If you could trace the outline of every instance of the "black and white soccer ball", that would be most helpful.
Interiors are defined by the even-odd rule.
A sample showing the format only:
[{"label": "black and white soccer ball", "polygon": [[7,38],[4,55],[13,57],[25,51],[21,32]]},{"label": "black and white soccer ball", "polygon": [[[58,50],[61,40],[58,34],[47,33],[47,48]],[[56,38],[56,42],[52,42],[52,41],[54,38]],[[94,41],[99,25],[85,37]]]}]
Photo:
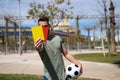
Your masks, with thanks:
[{"label": "black and white soccer ball", "polygon": [[68,65],[66,68],[66,75],[70,78],[78,78],[80,75],[80,69],[77,65],[72,63],[73,64]]}]

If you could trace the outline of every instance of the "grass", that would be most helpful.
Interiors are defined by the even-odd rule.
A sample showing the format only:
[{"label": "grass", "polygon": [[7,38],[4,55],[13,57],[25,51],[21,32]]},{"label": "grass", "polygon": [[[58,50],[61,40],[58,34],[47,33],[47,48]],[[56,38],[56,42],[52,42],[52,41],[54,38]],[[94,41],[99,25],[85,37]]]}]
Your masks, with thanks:
[{"label": "grass", "polygon": [[42,80],[42,77],[40,76],[35,75],[31,75],[19,74],[0,74],[0,80]]},{"label": "grass", "polygon": [[80,60],[87,61],[99,62],[106,63],[119,64],[120,64],[120,53],[119,53],[115,55],[109,55],[107,52],[105,58],[102,53],[93,53],[91,54],[80,54],[74,55],[75,58]]},{"label": "grass", "polygon": [[[33,75],[21,74],[0,74],[0,80],[43,80],[42,77],[42,76]],[[75,80],[97,80],[97,79],[83,78],[80,78],[78,79]]]}]

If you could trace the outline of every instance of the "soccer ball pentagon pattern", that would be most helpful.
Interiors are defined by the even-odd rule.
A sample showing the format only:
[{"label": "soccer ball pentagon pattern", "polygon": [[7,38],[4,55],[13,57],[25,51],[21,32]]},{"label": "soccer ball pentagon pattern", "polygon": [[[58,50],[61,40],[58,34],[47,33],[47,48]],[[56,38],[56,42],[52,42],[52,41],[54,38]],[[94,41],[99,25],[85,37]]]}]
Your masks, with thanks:
[{"label": "soccer ball pentagon pattern", "polygon": [[77,65],[72,63],[73,64],[68,65],[66,68],[66,75],[70,78],[78,78],[80,75],[80,69]]}]

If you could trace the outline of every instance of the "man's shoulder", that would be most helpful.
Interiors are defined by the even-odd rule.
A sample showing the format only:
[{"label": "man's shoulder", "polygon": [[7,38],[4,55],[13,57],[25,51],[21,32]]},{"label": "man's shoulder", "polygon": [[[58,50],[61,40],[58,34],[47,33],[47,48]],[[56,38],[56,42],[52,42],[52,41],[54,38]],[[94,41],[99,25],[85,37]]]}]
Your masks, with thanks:
[{"label": "man's shoulder", "polygon": [[50,37],[62,38],[58,35],[51,34]]},{"label": "man's shoulder", "polygon": [[55,35],[55,37],[62,40],[62,39],[59,35]]},{"label": "man's shoulder", "polygon": [[62,38],[58,35],[55,35],[55,37],[57,37]]},{"label": "man's shoulder", "polygon": [[62,38],[58,35],[51,35],[52,39],[54,40],[58,40],[62,41]]},{"label": "man's shoulder", "polygon": [[48,39],[50,40],[54,39],[57,40],[55,39],[59,40],[57,39],[62,40],[62,38],[58,35],[52,35],[54,34],[50,35]]}]

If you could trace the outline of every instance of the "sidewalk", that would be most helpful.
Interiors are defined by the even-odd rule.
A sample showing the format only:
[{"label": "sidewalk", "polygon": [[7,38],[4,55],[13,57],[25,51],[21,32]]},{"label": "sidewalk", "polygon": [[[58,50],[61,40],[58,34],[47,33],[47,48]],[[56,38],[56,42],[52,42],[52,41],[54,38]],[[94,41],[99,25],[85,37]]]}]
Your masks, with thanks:
[{"label": "sidewalk", "polygon": [[[10,74],[8,73],[17,74],[15,73],[20,74],[28,74],[43,75],[43,65],[39,56],[37,53],[38,52],[33,52],[35,53],[29,53],[29,54],[27,53],[20,56],[19,54],[2,55],[0,55],[0,73],[1,73]],[[120,65],[116,65],[112,64],[104,63],[91,62],[85,61],[81,61],[83,65],[83,70],[84,72],[82,76],[80,77],[93,78],[94,78],[102,80],[120,80]],[[71,63],[69,62],[65,59],[64,58],[65,66],[69,64]]]}]

